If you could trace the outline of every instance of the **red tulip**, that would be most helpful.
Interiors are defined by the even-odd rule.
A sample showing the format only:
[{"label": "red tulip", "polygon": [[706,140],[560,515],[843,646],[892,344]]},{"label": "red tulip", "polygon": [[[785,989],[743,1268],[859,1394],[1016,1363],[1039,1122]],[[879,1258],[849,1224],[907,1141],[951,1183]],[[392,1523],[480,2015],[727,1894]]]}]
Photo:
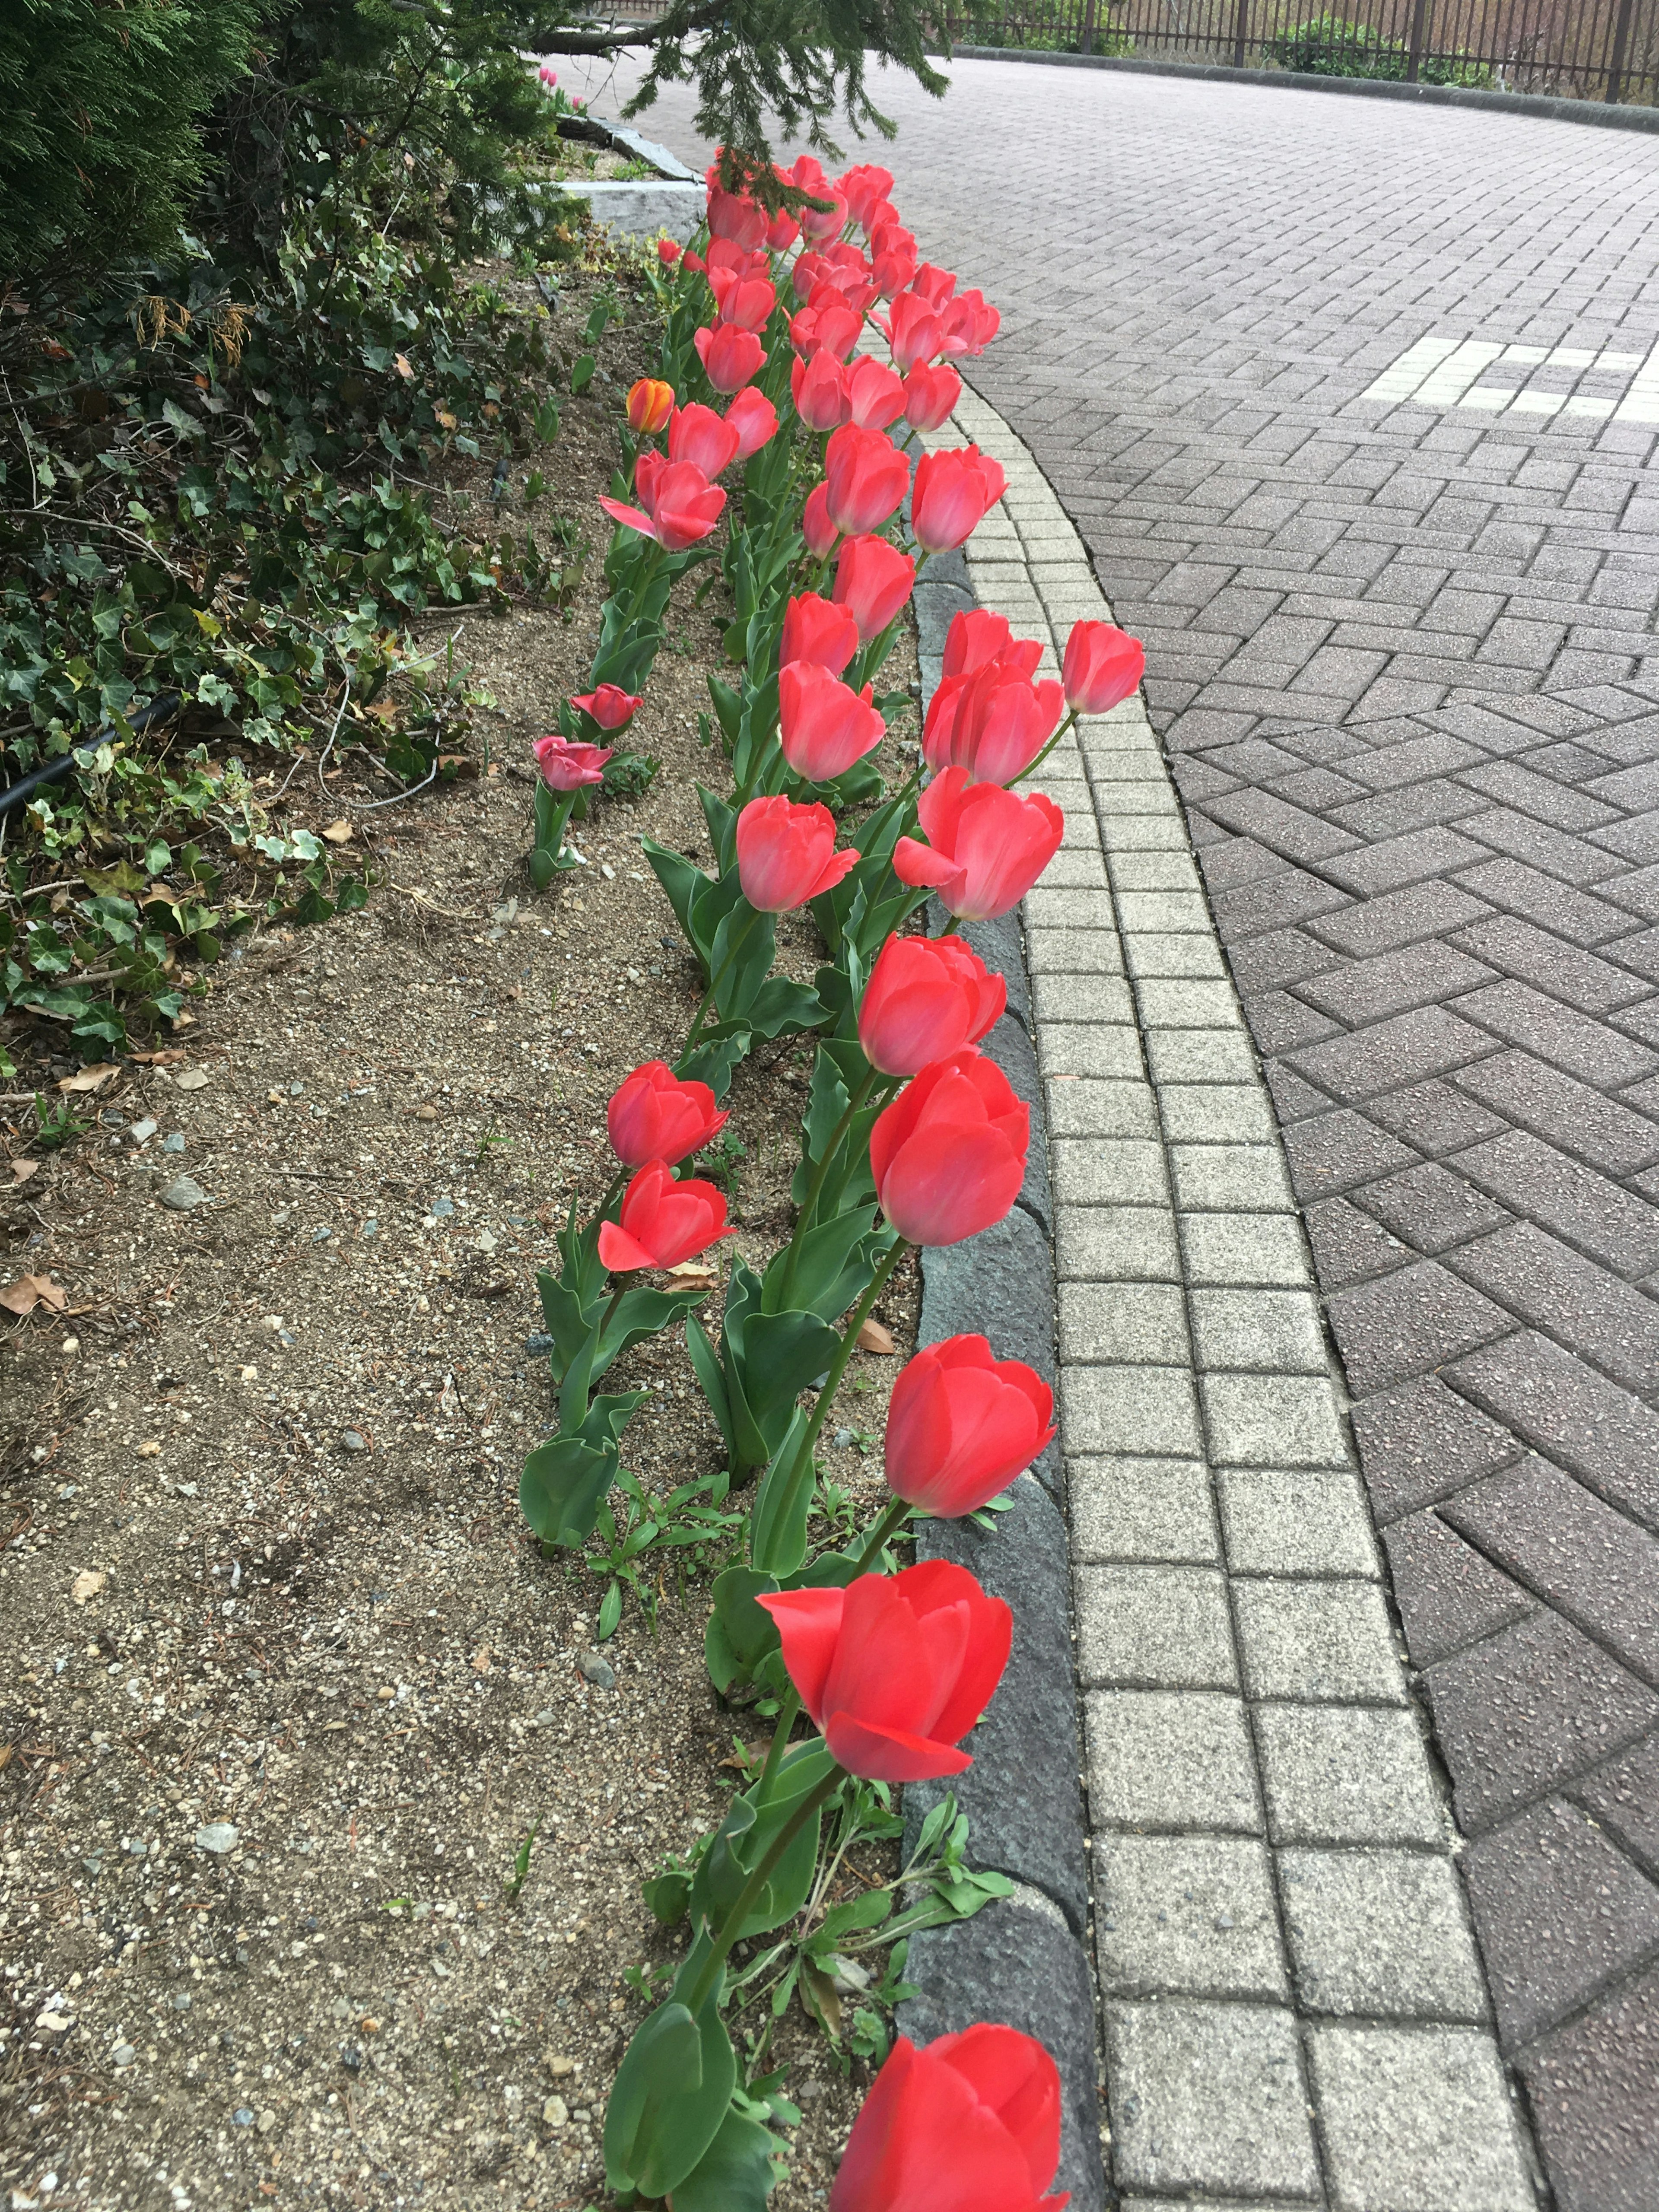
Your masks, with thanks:
[{"label": "red tulip", "polygon": [[882,1211],[896,1234],[911,1243],[933,1247],[956,1244],[1005,1218],[1024,1182],[1029,1139],[1029,1112],[994,1062],[969,1047],[925,1066],[877,1120],[871,1137],[871,1165]]},{"label": "red tulip", "polygon": [[879,296],[890,302],[908,288],[916,273],[916,263],[914,252],[889,248],[875,252],[872,274]]},{"label": "red tulip", "polygon": [[617,684],[603,684],[589,695],[573,696],[569,703],[585,713],[605,731],[612,732],[623,728],[644,702],[641,696],[630,695]]},{"label": "red tulip", "polygon": [[909,483],[909,462],[884,434],[848,422],[831,435],[826,453],[825,479],[829,514],[839,530],[852,537],[878,530],[900,507]]},{"label": "red tulip", "polygon": [[801,526],[807,547],[816,558],[823,560],[833,549],[840,532],[829,514],[827,483],[820,482],[809,495],[804,507]]},{"label": "red tulip", "polygon": [[848,168],[837,181],[836,188],[845,201],[848,216],[868,234],[872,228],[871,210],[890,195],[895,180],[891,173],[874,164],[860,164]]},{"label": "red tulip", "polygon": [[995,782],[972,782],[967,768],[954,765],[933,778],[921,796],[917,811],[929,844],[902,836],[897,841],[892,863],[896,875],[914,887],[933,886],[947,910],[963,919],[991,919],[1010,910],[1037,879],[1059,847],[1065,826],[1062,811],[1042,793],[1023,797]]},{"label": "red tulip", "polygon": [[555,732],[537,739],[532,750],[543,782],[552,791],[566,793],[602,783],[604,765],[612,757],[612,750],[584,742],[568,740]]},{"label": "red tulip", "polygon": [[773,253],[786,252],[801,234],[798,219],[781,209],[769,219],[765,244]]},{"label": "red tulip", "polygon": [[674,410],[675,397],[672,386],[663,380],[641,379],[634,383],[628,396],[626,414],[630,427],[640,433],[658,433],[670,419]]},{"label": "red tulip", "polygon": [[711,408],[698,402],[675,410],[669,431],[668,454],[671,463],[686,462],[696,466],[709,481],[720,474],[736,455],[738,433]]},{"label": "red tulip", "polygon": [[708,264],[702,257],[688,248],[683,255],[683,267],[696,274],[703,274]]},{"label": "red tulip", "polygon": [[624,1165],[638,1168],[654,1159],[673,1165],[710,1143],[730,1116],[715,1107],[713,1090],[701,1082],[678,1080],[665,1062],[653,1060],[634,1069],[613,1094],[607,1110],[607,1128],[612,1149]]},{"label": "red tulip", "polygon": [[855,848],[835,852],[836,823],[828,808],[819,804],[797,805],[781,796],[766,796],[750,801],[738,814],[735,834],[739,882],[745,900],[758,911],[775,914],[796,909],[833,887],[856,865],[860,856]]},{"label": "red tulip", "polygon": [[938,428],[946,421],[960,400],[963,382],[958,374],[945,363],[932,366],[919,364],[911,369],[905,380],[905,420],[912,427],[926,432]]},{"label": "red tulip", "polygon": [[1030,681],[1018,652],[992,660],[969,674],[939,683],[924,727],[923,758],[935,770],[961,765],[976,782],[1006,784],[1015,781],[1031,765],[1059,723],[1063,706],[1063,689],[1058,680]]},{"label": "red tulip", "polygon": [[841,547],[833,594],[836,602],[849,609],[854,616],[860,641],[866,643],[889,627],[910,597],[915,577],[915,561],[878,536],[848,537]]},{"label": "red tulip", "polygon": [[620,1224],[604,1221],[599,1231],[597,1252],[603,1265],[612,1273],[672,1267],[704,1250],[711,1243],[737,1233],[726,1224],[726,1198],[714,1184],[690,1178],[676,1181],[669,1165],[659,1158],[642,1166],[629,1182],[622,1200]]},{"label": "red tulip", "polygon": [[800,210],[799,217],[803,235],[816,243],[822,243],[838,238],[846,223],[848,212],[846,202],[834,187],[820,187],[817,196],[830,201],[828,209],[805,205]]},{"label": "red tulip", "polygon": [[815,663],[839,678],[857,650],[860,639],[860,627],[851,609],[826,600],[817,594],[805,593],[792,598],[787,606],[780,647],[780,667],[803,661]]},{"label": "red tulip", "polygon": [[[615,521],[653,539],[669,551],[682,550],[711,534],[726,504],[726,492],[709,484],[702,471],[690,463],[664,464],[654,453],[641,455],[636,471],[636,485],[649,510],[645,512],[602,495],[599,502]],[[658,467],[647,473],[645,464],[656,461]]]},{"label": "red tulip", "polygon": [[942,663],[942,678],[945,680],[972,673],[995,659],[1010,661],[1027,678],[1034,676],[1042,657],[1042,647],[1038,641],[1016,641],[1006,617],[984,609],[959,610],[953,617],[947,633]]},{"label": "red tulip", "polygon": [[854,2122],[830,2195],[829,2212],[1064,2212],[1069,2195],[1043,2196],[1056,2175],[1060,2148],[1061,2095],[1058,2069],[1043,2045],[1006,2026],[981,2023],[919,2048],[899,2037]]},{"label": "red tulip", "polygon": [[763,332],[777,302],[775,287],[764,278],[742,279],[710,269],[709,281],[718,305],[720,322],[757,334]]},{"label": "red tulip", "polygon": [[815,249],[806,248],[798,256],[792,270],[792,286],[798,301],[805,307],[816,286],[826,277],[832,266],[826,256]]},{"label": "red tulip", "polygon": [[782,178],[799,190],[822,196],[828,191],[828,178],[817,157],[811,153],[802,153],[788,169],[781,172]]},{"label": "red tulip", "polygon": [[1004,977],[991,972],[958,935],[934,938],[889,936],[876,960],[857,1013],[860,1045],[871,1065],[888,1076],[913,1077],[930,1063],[980,1042],[1003,1013],[1007,1000]]},{"label": "red tulip", "polygon": [[985,301],[980,291],[972,290],[952,300],[942,309],[941,318],[944,334],[944,350],[947,357],[976,357],[995,335],[1000,326],[1000,311]]},{"label": "red tulip", "polygon": [[957,282],[956,276],[931,264],[922,264],[912,287],[917,296],[937,313],[942,314],[954,291]]},{"label": "red tulip", "polygon": [[972,445],[963,449],[949,449],[927,454],[918,462],[912,512],[912,530],[917,542],[931,552],[952,550],[963,544],[986,514],[1002,496],[1006,479],[1000,465]]},{"label": "red tulip", "polygon": [[764,244],[768,219],[757,204],[746,196],[734,195],[724,190],[715,182],[712,167],[708,179],[708,223],[712,239],[726,239],[745,250],[753,251]]},{"label": "red tulip", "polygon": [[902,371],[908,371],[921,364],[929,363],[942,351],[945,336],[939,318],[926,301],[913,289],[894,297],[884,325],[894,363]]},{"label": "red tulip", "polygon": [[860,355],[848,369],[846,381],[852,422],[878,431],[885,429],[904,413],[905,398],[903,384],[893,370],[868,355]]},{"label": "red tulip", "polygon": [[718,291],[720,282],[728,277],[741,282],[769,277],[771,264],[768,254],[763,250],[750,251],[728,239],[716,237],[711,240],[707,264],[711,290]]},{"label": "red tulip", "polygon": [[1077,714],[1094,715],[1108,712],[1137,690],[1144,672],[1145,653],[1140,641],[1109,623],[1080,620],[1073,626],[1066,648],[1062,672],[1066,702]]},{"label": "red tulip", "polygon": [[736,393],[756,375],[768,357],[758,337],[751,331],[731,324],[720,323],[711,328],[700,327],[693,333],[694,343],[712,386],[722,394]]},{"label": "red tulip", "polygon": [[849,1772],[870,1779],[905,1782],[963,1771],[972,1759],[956,1747],[980,1718],[1005,1670],[1011,1646],[1012,1613],[1005,1602],[988,1596],[967,1569],[935,1559],[888,1576],[865,1574],[844,1588],[799,1589],[757,1598],[778,1625],[785,1668],[834,1759]]},{"label": "red tulip", "polygon": [[902,1370],[892,1390],[886,1425],[885,1466],[887,1481],[895,1495],[939,1518],[957,1518],[976,1511],[1029,1467],[1054,1436],[1052,1392],[1033,1369],[1016,1360],[997,1361],[983,1335],[955,1336],[919,1352]]},{"label": "red tulip", "polygon": [[659,236],[657,241],[657,252],[660,264],[665,268],[671,268],[681,259],[683,249],[676,241],[666,236]]},{"label": "red tulip", "polygon": [[848,419],[848,406],[842,366],[832,353],[821,349],[806,360],[798,358],[792,365],[792,392],[798,417],[808,429],[822,433],[834,430]]},{"label": "red tulip", "polygon": [[821,283],[814,289],[811,303],[792,319],[789,327],[792,343],[805,359],[821,350],[829,350],[839,361],[846,361],[862,329],[862,312],[854,308],[831,286]]},{"label": "red tulip", "polygon": [[738,441],[734,459],[742,462],[768,443],[777,429],[779,420],[775,408],[766,395],[750,385],[737,393],[729,404],[725,419],[728,426],[736,431]]},{"label": "red tulip", "polygon": [[821,784],[832,781],[880,743],[886,725],[872,704],[873,686],[866,684],[860,693],[838,680],[827,669],[809,661],[781,665],[779,675],[781,749],[791,769],[808,783]]}]

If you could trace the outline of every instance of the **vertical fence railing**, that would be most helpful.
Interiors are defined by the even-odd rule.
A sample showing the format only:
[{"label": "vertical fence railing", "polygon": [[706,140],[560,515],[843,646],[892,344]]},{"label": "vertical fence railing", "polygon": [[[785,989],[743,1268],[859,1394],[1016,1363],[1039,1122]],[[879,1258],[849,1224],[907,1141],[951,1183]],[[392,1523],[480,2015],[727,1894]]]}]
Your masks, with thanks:
[{"label": "vertical fence railing", "polygon": [[948,26],[953,42],[1282,68],[1296,72],[1542,93],[1624,103],[1659,104],[1659,0],[1006,0],[975,18],[951,12]]}]

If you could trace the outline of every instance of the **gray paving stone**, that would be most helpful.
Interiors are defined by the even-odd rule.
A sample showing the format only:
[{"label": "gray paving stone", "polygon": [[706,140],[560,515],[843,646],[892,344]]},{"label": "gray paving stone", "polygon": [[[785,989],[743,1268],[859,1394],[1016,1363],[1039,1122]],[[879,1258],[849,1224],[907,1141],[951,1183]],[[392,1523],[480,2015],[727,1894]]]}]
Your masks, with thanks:
[{"label": "gray paving stone", "polygon": [[1191,1461],[1079,1457],[1068,1463],[1067,1485],[1074,1553],[1079,1560],[1138,1560],[1208,1564],[1219,1560],[1220,1547],[1208,1470]]},{"label": "gray paving stone", "polygon": [[1190,1144],[1170,1144],[1170,1164],[1178,1206],[1182,1212],[1289,1212],[1293,1205],[1279,1151],[1275,1145]]},{"label": "gray paving stone", "polygon": [[1345,1440],[1329,1384],[1323,1377],[1206,1372],[1199,1380],[1212,1460],[1218,1465],[1275,1467],[1329,1467],[1342,1463],[1346,1457]]},{"label": "gray paving stone", "polygon": [[1262,1814],[1244,1705],[1237,1697],[1204,1691],[1110,1691],[1092,1692],[1084,1699],[1089,1812],[1094,1833],[1108,1827],[1140,1830],[1261,1834]]},{"label": "gray paving stone", "polygon": [[1485,1980],[1474,1948],[1459,1880],[1449,1858],[1423,1851],[1372,1850],[1325,1850],[1293,1848],[1276,1855],[1279,1887],[1299,2004],[1309,2012],[1340,2016],[1482,2022],[1489,2016]]},{"label": "gray paving stone", "polygon": [[1375,1581],[1240,1579],[1233,1583],[1234,1606],[1247,1693],[1253,1698],[1309,1702],[1370,1702],[1403,1705],[1407,1696],[1388,1613]]},{"label": "gray paving stone", "polygon": [[1261,1843],[1233,1838],[1103,1836],[1094,1854],[1096,1948],[1106,1999],[1187,1996],[1284,2002],[1289,1994],[1268,1856]]},{"label": "gray paving stone", "polygon": [[1173,1219],[1166,1206],[1084,1205],[1067,1202],[1060,1207],[1056,1235],[1058,1272],[1060,1280],[1180,1280],[1182,1270]]},{"label": "gray paving stone", "polygon": [[1026,951],[1032,975],[1116,975],[1122,974],[1122,956],[1116,933],[1103,922],[1093,928],[1030,926],[1025,933]]},{"label": "gray paving stone", "polygon": [[1200,1368],[1326,1376],[1328,1359],[1316,1301],[1310,1291],[1291,1290],[1194,1288],[1190,1299],[1194,1357]]},{"label": "gray paving stone", "polygon": [[1108,2006],[1105,2021],[1107,2071],[1114,2084],[1114,2163],[1117,2181],[1127,2190],[1270,2194],[1277,2199],[1312,2203],[1320,2193],[1319,2169],[1310,2134],[1295,2018],[1287,2009],[1170,2001],[1154,2004]]},{"label": "gray paving stone", "polygon": [[1059,1293],[1060,1345],[1061,1359],[1079,1364],[1140,1363],[1185,1366],[1190,1362],[1184,1298],[1176,1285],[1144,1283],[1062,1283]]},{"label": "gray paving stone", "polygon": [[1292,1286],[1309,1283],[1310,1273],[1301,1225],[1292,1214],[1210,1213],[1182,1210],[1178,1225],[1188,1281],[1194,1285]]},{"label": "gray paving stone", "polygon": [[1256,1062],[1247,1036],[1239,1029],[1152,1029],[1143,1038],[1148,1068],[1154,1083],[1248,1083],[1256,1079]]},{"label": "gray paving stone", "polygon": [[1077,1024],[1053,1024],[1037,1032],[1038,1062],[1046,1079],[1063,1074],[1112,1081],[1146,1091],[1139,1039],[1133,1031],[1126,1028]]},{"label": "gray paving stone", "polygon": [[[1227,971],[1215,939],[1190,933],[1154,933],[1126,929],[1124,936],[1125,970],[1138,985],[1147,981],[1173,980],[1220,981]],[[1139,993],[1143,1013],[1157,1000]],[[1199,1025],[1211,1025],[1207,1019]],[[1187,994],[1181,994],[1184,1005]]]},{"label": "gray paving stone", "polygon": [[1176,1566],[1079,1565],[1074,1577],[1079,1679],[1088,1687],[1237,1689],[1238,1681],[1224,1577],[1212,1570]]},{"label": "gray paving stone", "polygon": [[1062,1137],[1055,1139],[1049,1155],[1055,1193],[1064,1210],[1079,1206],[1162,1204],[1168,1199],[1163,1146],[1152,1139],[1071,1139]]},{"label": "gray paving stone", "polygon": [[1259,1083],[1229,1085],[1220,1083],[1196,1085],[1164,1084],[1156,1093],[1166,1136],[1173,1142],[1272,1143],[1275,1132],[1271,1109]]},{"label": "gray paving stone", "polygon": [[1358,1479],[1347,1469],[1297,1470],[1228,1468],[1218,1471],[1217,1484],[1228,1562],[1234,1573],[1376,1577],[1379,1571],[1370,1517]]},{"label": "gray paving stone", "polygon": [[1469,2027],[1415,2028],[1333,2026],[1314,2027],[1308,2039],[1310,2070],[1334,2183],[1334,2202],[1344,2212],[1534,2212],[1535,2201],[1520,2154],[1503,2075],[1489,2033]]},{"label": "gray paving stone", "polygon": [[1431,1783],[1424,1746],[1412,1719],[1405,1711],[1352,1705],[1257,1705],[1253,1712],[1271,1836],[1275,1844],[1442,1844],[1449,1832],[1446,1814]]},{"label": "gray paving stone", "polygon": [[[1050,1077],[1044,1088],[1050,1133],[1054,1139],[1157,1136],[1157,1127],[1151,1087],[1139,1081],[1097,1079],[1085,1075]],[[1081,1033],[1094,1036],[1102,1032],[1091,1030]]]}]

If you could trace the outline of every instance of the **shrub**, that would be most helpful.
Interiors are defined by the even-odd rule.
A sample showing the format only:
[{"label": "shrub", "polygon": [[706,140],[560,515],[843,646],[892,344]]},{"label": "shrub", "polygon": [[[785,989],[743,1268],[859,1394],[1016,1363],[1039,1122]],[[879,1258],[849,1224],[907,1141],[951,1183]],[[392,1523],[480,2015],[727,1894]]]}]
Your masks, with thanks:
[{"label": "shrub", "polygon": [[[1335,15],[1322,15],[1281,32],[1267,43],[1266,59],[1295,73],[1403,82],[1407,73],[1409,51],[1405,40],[1388,39],[1370,26]],[[1492,74],[1487,64],[1469,60],[1461,51],[1454,57],[1425,58],[1419,65],[1419,80],[1424,83],[1483,88],[1490,85]]]}]

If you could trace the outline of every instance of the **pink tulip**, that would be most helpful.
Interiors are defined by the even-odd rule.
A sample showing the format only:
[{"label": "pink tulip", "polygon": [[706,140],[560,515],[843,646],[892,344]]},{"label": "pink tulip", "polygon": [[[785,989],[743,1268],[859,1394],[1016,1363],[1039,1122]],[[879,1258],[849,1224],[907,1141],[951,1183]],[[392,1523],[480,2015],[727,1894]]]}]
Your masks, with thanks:
[{"label": "pink tulip", "polygon": [[779,676],[781,751],[793,771],[813,785],[830,782],[879,744],[886,726],[872,705],[873,686],[867,684],[860,693],[838,680],[828,670],[809,661],[781,666]]},{"label": "pink tulip", "polygon": [[647,459],[659,463],[652,477],[649,513],[602,495],[598,503],[617,522],[655,540],[669,552],[682,550],[706,538],[715,527],[726,503],[726,492],[708,483],[703,471],[690,463],[662,464],[660,456],[653,453],[641,456],[639,476]]},{"label": "pink tulip", "polygon": [[1012,661],[1024,677],[1033,677],[1042,659],[1042,646],[1038,641],[1016,641],[1006,617],[983,608],[957,611],[947,632],[942,662],[942,678],[947,680],[972,673],[995,659]]},{"label": "pink tulip", "polygon": [[942,313],[945,354],[950,357],[976,357],[996,334],[1000,322],[1000,311],[985,301],[981,293],[975,289],[950,301]]},{"label": "pink tulip", "polygon": [[912,1077],[933,1061],[980,1042],[1001,1016],[1007,1002],[1006,981],[990,971],[960,936],[923,939],[889,935],[871,971],[857,1014],[860,1047],[872,1066],[890,1076]]},{"label": "pink tulip", "polygon": [[748,903],[758,911],[775,914],[796,909],[834,887],[857,864],[860,855],[855,848],[835,851],[836,823],[829,808],[820,804],[798,805],[780,795],[750,800],[738,814],[735,838],[740,887]]},{"label": "pink tulip", "polygon": [[768,358],[757,336],[734,325],[720,323],[712,328],[700,327],[694,333],[694,343],[712,386],[719,392],[733,394],[751,380]]},{"label": "pink tulip", "polygon": [[860,164],[849,168],[837,181],[836,188],[843,198],[849,217],[868,234],[872,228],[872,210],[887,199],[892,190],[895,179],[891,172],[873,164]]},{"label": "pink tulip", "polygon": [[915,562],[878,536],[848,537],[841,545],[833,598],[854,616],[860,641],[866,643],[881,634],[895,618],[910,597],[915,576]]},{"label": "pink tulip", "polygon": [[820,350],[828,350],[839,361],[846,361],[863,327],[861,312],[854,311],[833,286],[822,284],[815,288],[813,302],[791,319],[789,327],[792,344],[803,357],[809,358]]},{"label": "pink tulip", "polygon": [[798,219],[781,209],[769,219],[765,244],[773,253],[786,252],[801,234]]},{"label": "pink tulip", "polygon": [[930,362],[944,349],[945,333],[939,315],[914,289],[901,293],[893,300],[884,325],[894,363],[902,373]]},{"label": "pink tulip", "polygon": [[959,402],[963,382],[958,374],[945,363],[932,366],[919,364],[911,369],[904,382],[906,422],[912,427],[927,433],[939,428],[946,421]]},{"label": "pink tulip", "polygon": [[792,364],[792,392],[798,417],[807,428],[822,434],[836,428],[848,419],[848,406],[842,366],[832,353],[822,349],[805,360],[799,358]]},{"label": "pink tulip", "polygon": [[827,210],[807,205],[801,209],[799,217],[803,235],[817,244],[838,238],[847,222],[847,205],[841,195],[832,187],[820,191],[817,196],[828,199],[830,204]]},{"label": "pink tulip", "polygon": [[764,245],[768,220],[759,207],[749,198],[726,192],[714,181],[714,172],[711,168],[708,183],[708,222],[711,238],[727,240],[750,252]]},{"label": "pink tulip", "polygon": [[951,550],[963,544],[988,510],[1002,496],[1006,479],[999,464],[981,454],[976,445],[963,449],[949,449],[925,455],[918,464],[912,508],[912,532],[918,543],[930,551]]},{"label": "pink tulip", "polygon": [[1065,824],[1061,810],[1041,793],[1023,797],[995,782],[971,782],[967,769],[954,765],[933,778],[921,795],[917,812],[929,844],[901,836],[891,863],[899,879],[918,888],[934,887],[946,909],[962,919],[990,919],[1008,912],[1030,889],[1059,848]]},{"label": "pink tulip", "polygon": [[738,392],[732,400],[725,417],[726,425],[736,432],[738,441],[734,459],[743,462],[769,442],[778,428],[779,418],[771,400],[751,385]]},{"label": "pink tulip", "polygon": [[840,532],[828,513],[828,485],[821,482],[813,489],[805,503],[801,526],[808,550],[819,560],[825,558],[833,549]]},{"label": "pink tulip", "polygon": [[873,281],[878,295],[891,302],[909,286],[917,270],[914,251],[908,252],[894,248],[876,252],[872,268]]},{"label": "pink tulip", "polygon": [[1013,655],[992,660],[971,673],[940,682],[924,729],[924,758],[933,769],[963,766],[976,782],[1010,783],[1029,769],[1057,726],[1065,703],[1061,684],[1052,679],[1033,684]]},{"label": "pink tulip", "polygon": [[677,409],[669,428],[668,453],[670,463],[687,462],[695,465],[710,480],[720,475],[736,455],[738,434],[714,410],[698,402]]},{"label": "pink tulip", "polygon": [[532,750],[542,781],[550,789],[564,793],[602,783],[604,765],[612,757],[612,749],[599,747],[588,743],[568,740],[555,732],[537,739]]},{"label": "pink tulip", "polygon": [[1080,620],[1073,625],[1067,641],[1062,672],[1066,703],[1078,714],[1092,715],[1106,714],[1137,690],[1144,672],[1145,652],[1140,641],[1109,623]]},{"label": "pink tulip", "polygon": [[922,264],[912,287],[915,294],[937,313],[941,313],[954,292],[957,281],[955,275],[930,264]]},{"label": "pink tulip", "polygon": [[792,597],[787,605],[781,635],[779,656],[780,667],[810,660],[839,678],[857,650],[860,641],[860,627],[852,610],[811,592]]},{"label": "pink tulip", "polygon": [[849,536],[863,535],[880,528],[900,507],[909,483],[909,462],[884,434],[848,422],[831,435],[826,453],[825,476],[829,513],[839,530]]},{"label": "pink tulip", "polygon": [[643,703],[643,696],[630,695],[620,687],[611,684],[603,684],[589,695],[572,696],[569,704],[586,714],[600,727],[609,733],[625,726]]},{"label": "pink tulip", "polygon": [[775,288],[765,279],[744,280],[728,277],[717,282],[714,270],[709,272],[711,289],[714,291],[720,322],[758,335],[764,331],[776,304]]},{"label": "pink tulip", "polygon": [[739,283],[770,278],[771,261],[764,250],[750,251],[726,238],[712,238],[708,253],[707,268],[710,289],[717,293],[723,281],[729,277]]},{"label": "pink tulip", "polygon": [[885,429],[905,411],[905,388],[895,371],[867,355],[860,355],[846,371],[846,386],[851,420],[859,426],[880,431]]},{"label": "pink tulip", "polygon": [[796,259],[792,270],[792,286],[798,301],[803,307],[806,306],[816,286],[827,277],[832,266],[824,255],[814,249],[802,250]]}]

